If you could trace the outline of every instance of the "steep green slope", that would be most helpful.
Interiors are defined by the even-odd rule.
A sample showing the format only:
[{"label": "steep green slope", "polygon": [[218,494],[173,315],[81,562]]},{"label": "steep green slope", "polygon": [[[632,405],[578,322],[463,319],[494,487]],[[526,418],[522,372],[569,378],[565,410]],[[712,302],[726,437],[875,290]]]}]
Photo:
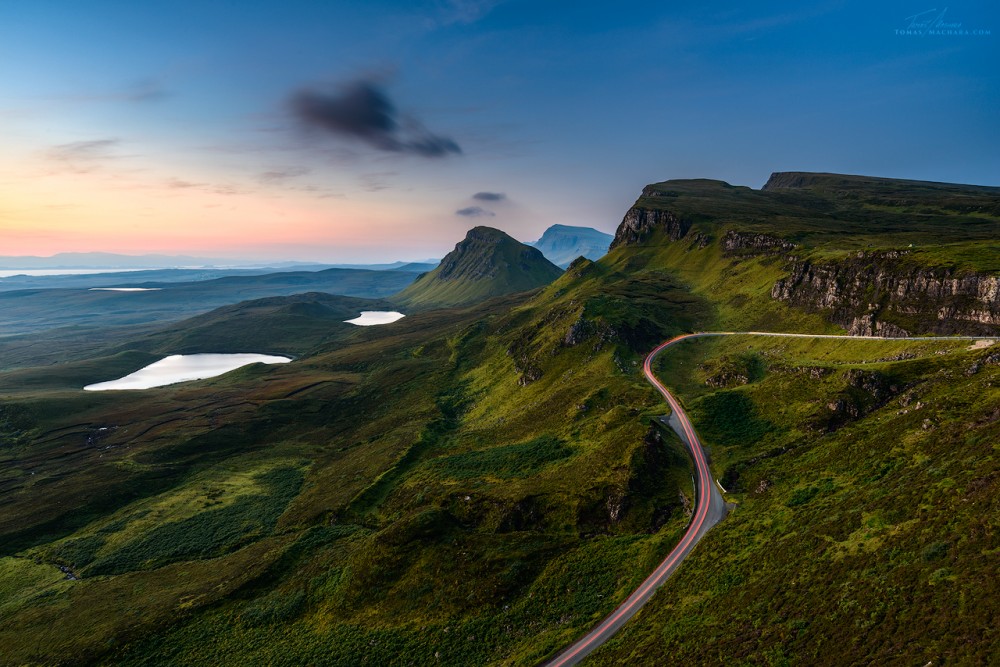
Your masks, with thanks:
[{"label": "steep green slope", "polygon": [[540,251],[520,243],[501,231],[486,227],[476,227],[443,259],[437,268],[421,276],[411,285],[391,299],[412,307],[443,307],[464,305],[501,295],[530,290],[549,284],[561,274],[561,270],[545,258]]},{"label": "steep green slope", "polygon": [[660,665],[666,659],[689,664],[994,664],[1000,657],[996,620],[1000,605],[996,581],[1000,476],[996,453],[1000,436],[1000,356],[996,346],[975,350],[968,344],[796,341],[740,337],[723,341],[689,342],[679,356],[668,352],[657,372],[675,387],[696,416],[696,426],[712,450],[716,471],[736,510],[709,534],[680,572],[624,631],[591,659],[595,665]]},{"label": "steep green slope", "polygon": [[[206,333],[260,329],[292,344],[264,322],[294,321],[318,338],[296,361],[277,367],[251,366],[218,378],[146,392],[98,395],[52,388],[53,367],[20,370],[15,382],[0,378],[0,546],[0,643],[10,664],[76,661],[112,664],[535,664],[576,638],[615,606],[680,538],[692,499],[689,466],[674,437],[649,425],[665,409],[639,374],[639,361],[656,342],[684,331],[724,328],[843,332],[836,309],[853,307],[852,292],[821,289],[818,305],[775,290],[804,262],[841,266],[869,243],[879,252],[903,250],[880,212],[820,191],[763,193],[700,180],[652,185],[619,226],[614,250],[597,262],[582,259],[545,287],[467,307],[414,312],[399,322],[322,340],[327,311],[296,312],[293,300],[224,311],[206,320]],[[677,654],[696,663],[809,663],[845,655],[845,662],[990,662],[997,597],[983,583],[995,558],[997,383],[996,349],[949,343],[755,341],[736,339],[685,344],[664,356],[659,374],[682,395],[712,450],[713,470],[740,505],[707,539],[626,635],[594,659],[656,665]],[[925,278],[882,268],[885,277],[912,280],[909,302],[880,292],[876,324],[906,312],[916,332],[934,330],[946,321],[958,331],[993,327],[988,319],[938,318],[942,302],[957,313],[990,312],[990,294],[933,292],[927,275],[944,268],[989,285],[987,215],[946,214],[957,231],[929,222],[921,232],[928,239],[959,238],[961,245],[907,254]],[[165,340],[145,337],[120,346],[117,364],[136,363]],[[87,360],[72,372],[94,371],[108,360]]]}]

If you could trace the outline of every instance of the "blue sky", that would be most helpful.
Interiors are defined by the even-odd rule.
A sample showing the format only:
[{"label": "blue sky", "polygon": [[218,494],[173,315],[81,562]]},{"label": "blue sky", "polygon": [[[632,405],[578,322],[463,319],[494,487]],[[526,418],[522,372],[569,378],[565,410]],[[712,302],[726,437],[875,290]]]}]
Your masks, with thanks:
[{"label": "blue sky", "polygon": [[[578,224],[611,231],[646,182],[701,176],[759,188],[773,170],[812,170],[999,185],[1000,11],[995,3],[970,2],[934,7],[925,2],[714,3],[455,2],[72,2],[12,0],[0,5],[0,120],[6,132],[0,155],[0,254],[47,254],[68,250],[162,252],[339,261],[424,258],[443,254],[475,223],[495,226],[530,241],[551,224]],[[356,101],[367,112],[388,106],[388,117],[355,119]],[[506,194],[488,205],[471,197],[481,190]],[[477,217],[455,214],[475,204],[486,212]],[[455,146],[433,156],[424,146]],[[927,25],[953,34],[926,34]]]}]

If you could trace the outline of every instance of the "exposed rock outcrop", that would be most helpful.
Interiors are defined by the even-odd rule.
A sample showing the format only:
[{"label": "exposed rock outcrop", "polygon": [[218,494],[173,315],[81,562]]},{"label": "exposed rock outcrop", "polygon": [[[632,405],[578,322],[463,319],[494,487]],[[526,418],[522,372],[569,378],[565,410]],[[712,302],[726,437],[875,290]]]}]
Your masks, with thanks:
[{"label": "exposed rock outcrop", "polygon": [[673,242],[685,237],[692,224],[669,210],[639,208],[634,206],[625,215],[616,232],[614,239],[611,244],[610,249],[614,249],[620,246],[640,243],[647,239],[656,231],[663,231]]},{"label": "exposed rock outcrop", "polygon": [[731,230],[722,237],[722,248],[728,254],[748,254],[752,255],[769,254],[776,254],[790,251],[796,248],[795,244],[779,237],[768,234],[736,231]]},{"label": "exposed rock outcrop", "polygon": [[877,252],[859,252],[845,260],[826,262],[794,261],[789,277],[776,282],[771,293],[771,297],[811,311],[825,311],[831,321],[845,327],[853,335],[901,336],[920,333],[958,333],[990,335],[1000,330],[1000,276],[960,271],[945,267],[925,267],[906,261],[906,253],[902,251]]},{"label": "exposed rock outcrop", "polygon": [[826,405],[829,412],[824,421],[825,430],[833,431],[882,407],[903,390],[901,385],[878,371],[868,371],[860,369],[851,369],[846,373],[847,387],[838,397]]}]

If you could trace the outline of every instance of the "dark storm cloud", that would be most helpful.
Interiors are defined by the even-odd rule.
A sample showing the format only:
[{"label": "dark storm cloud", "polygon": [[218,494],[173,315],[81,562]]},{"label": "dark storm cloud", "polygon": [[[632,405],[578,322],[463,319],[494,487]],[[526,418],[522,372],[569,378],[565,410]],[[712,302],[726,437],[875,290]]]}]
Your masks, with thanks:
[{"label": "dark storm cloud", "polygon": [[477,206],[473,206],[457,210],[455,214],[460,216],[469,217],[494,217],[495,213]]},{"label": "dark storm cloud", "polygon": [[507,196],[503,193],[487,192],[477,192],[471,198],[481,201],[491,201],[493,202],[505,200]]},{"label": "dark storm cloud", "polygon": [[339,136],[362,141],[382,151],[413,154],[424,157],[444,157],[462,152],[458,144],[450,138],[432,133],[414,120],[403,123],[395,106],[378,83],[361,78],[334,91],[301,90],[290,98],[290,105],[293,112],[305,126],[324,130]]}]

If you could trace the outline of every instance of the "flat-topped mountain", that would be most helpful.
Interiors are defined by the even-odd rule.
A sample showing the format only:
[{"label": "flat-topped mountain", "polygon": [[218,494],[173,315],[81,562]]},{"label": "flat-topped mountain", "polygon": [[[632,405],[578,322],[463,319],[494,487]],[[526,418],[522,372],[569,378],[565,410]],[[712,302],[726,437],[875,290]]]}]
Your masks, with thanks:
[{"label": "flat-topped mountain", "polygon": [[[903,335],[907,333],[992,333],[1000,323],[1000,246],[1000,188],[844,175],[791,172],[773,174],[762,191],[707,179],[675,180],[647,185],[617,230],[612,250],[628,246],[641,255],[670,255],[673,270],[690,261],[701,283],[708,278],[703,265],[693,259],[715,250],[725,259],[766,260],[767,264],[742,277],[740,288],[724,273],[727,288],[740,292],[741,311],[764,313],[773,301],[783,301],[823,317],[855,334]],[[747,298],[756,293],[768,295],[758,310],[746,309]],[[751,290],[750,280],[761,281]],[[673,257],[680,248],[687,254]]]},{"label": "flat-topped mountain", "polygon": [[607,252],[612,240],[613,236],[592,228],[556,224],[547,228],[540,239],[526,244],[538,249],[553,263],[563,268],[567,267],[571,262],[581,256],[593,260],[597,260]]},{"label": "flat-topped mountain", "polygon": [[558,267],[544,257],[541,251],[521,243],[499,230],[480,225],[469,231],[465,239],[457,244],[454,250],[446,255],[437,268],[421,276],[411,285],[394,297],[394,301],[410,306],[443,307],[463,305],[506,294],[534,289],[549,284],[563,273]]}]

